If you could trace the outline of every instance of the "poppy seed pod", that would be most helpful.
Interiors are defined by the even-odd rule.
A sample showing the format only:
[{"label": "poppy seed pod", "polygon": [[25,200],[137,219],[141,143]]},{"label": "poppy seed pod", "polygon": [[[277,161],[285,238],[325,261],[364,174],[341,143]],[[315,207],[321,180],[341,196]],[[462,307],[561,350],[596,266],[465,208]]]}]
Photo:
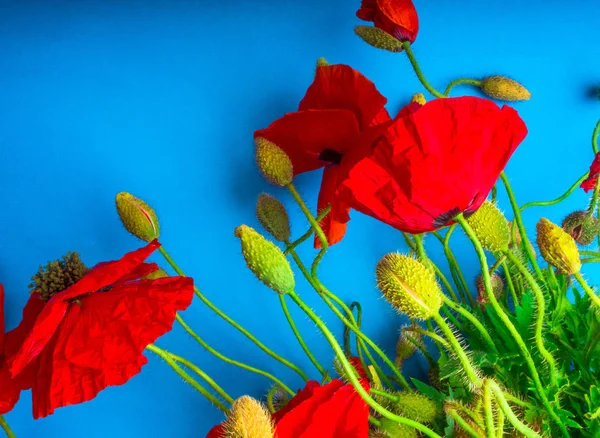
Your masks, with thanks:
[{"label": "poppy seed pod", "polygon": [[402,327],[396,346],[396,364],[399,365],[404,361],[409,358],[415,353],[417,349],[417,345],[414,343],[420,344],[422,343],[422,339],[420,334],[412,330],[412,326]]},{"label": "poppy seed pod", "polygon": [[[496,299],[498,299],[502,297],[504,290],[504,282],[500,276],[497,273],[493,273],[490,277],[492,288],[493,293]],[[480,274],[476,279],[476,286],[478,294],[478,298],[479,302],[484,303],[488,302],[484,284],[483,279]]]},{"label": "poppy seed pod", "polygon": [[589,245],[594,241],[598,234],[599,228],[598,220],[593,215],[589,215],[584,211],[577,211],[570,214],[563,220],[562,227],[575,241],[581,245],[585,246]]},{"label": "poppy seed pod", "polygon": [[127,230],[136,237],[146,242],[150,242],[160,236],[160,228],[157,216],[155,212],[150,206],[140,199],[126,192],[122,192],[116,195],[116,208],[122,223]]},{"label": "poppy seed pod", "polygon": [[258,168],[263,175],[271,184],[283,187],[291,183],[293,178],[293,168],[292,163],[288,155],[279,147],[274,143],[262,137],[255,138],[256,154],[256,160]]},{"label": "poppy seed pod", "polygon": [[537,244],[543,257],[549,265],[556,267],[562,274],[571,275],[577,273],[581,268],[580,255],[575,240],[561,228],[543,217],[537,224]]},{"label": "poppy seed pod", "polygon": [[365,42],[373,47],[395,53],[403,51],[402,41],[398,40],[388,33],[378,28],[370,26],[355,26],[355,33]]},{"label": "poppy seed pod", "polygon": [[425,97],[423,93],[417,93],[415,94],[414,94],[411,100],[412,103],[417,103],[421,105],[425,105],[426,101],[427,102]]},{"label": "poppy seed pod", "polygon": [[395,405],[394,411],[401,415],[421,423],[428,424],[433,423],[440,413],[436,402],[416,392],[403,391],[398,393],[397,392],[398,400]]},{"label": "poppy seed pod", "polygon": [[283,204],[275,198],[267,194],[264,193],[259,196],[256,207],[256,214],[262,226],[277,240],[283,242],[289,240],[291,232],[288,214]]},{"label": "poppy seed pod", "polygon": [[274,438],[274,427],[269,413],[265,407],[258,401],[248,396],[242,396],[233,403],[232,408],[227,419],[223,425],[224,438]]},{"label": "poppy seed pod", "polygon": [[142,278],[145,280],[154,280],[162,278],[166,278],[170,276],[169,275],[164,269],[160,268]]},{"label": "poppy seed pod", "polygon": [[501,76],[493,76],[482,79],[480,87],[483,93],[497,100],[510,101],[518,101],[529,100],[531,97],[531,93],[523,86],[514,80]]},{"label": "poppy seed pod", "polygon": [[266,239],[252,228],[245,225],[242,225],[235,229],[235,236],[240,238],[242,246],[242,252],[248,267],[257,277],[261,281],[271,289],[281,294],[285,294],[294,290],[295,284],[294,275],[288,262],[285,256],[279,248],[273,243]]},{"label": "poppy seed pod", "polygon": [[438,313],[442,305],[442,292],[432,270],[413,258],[397,254],[388,254],[377,263],[376,274],[378,287],[389,302],[401,312],[412,318],[423,320],[429,319]]},{"label": "poppy seed pod", "polygon": [[502,212],[498,209],[493,202],[485,201],[478,210],[467,219],[467,221],[475,233],[483,248],[493,252],[499,252],[508,250],[510,239],[510,235],[509,224]]},{"label": "poppy seed pod", "polygon": [[417,431],[413,427],[407,426],[385,418],[381,418],[379,427],[378,425],[378,430],[373,433],[370,437],[375,438],[417,438],[418,436]]}]

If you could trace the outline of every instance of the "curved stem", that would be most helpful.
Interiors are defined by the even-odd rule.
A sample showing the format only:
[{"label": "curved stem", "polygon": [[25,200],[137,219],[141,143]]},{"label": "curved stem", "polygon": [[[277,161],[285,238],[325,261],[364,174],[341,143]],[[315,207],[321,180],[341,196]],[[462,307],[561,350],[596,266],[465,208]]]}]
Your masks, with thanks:
[{"label": "curved stem", "polygon": [[[243,334],[255,344],[264,352],[271,357],[294,371],[306,381],[309,381],[308,377],[299,367],[277,354],[261,342],[247,330],[227,315],[210,301],[195,285],[194,290],[197,297],[208,307],[219,316]],[[178,275],[185,276],[184,272],[179,267],[165,249],[162,245],[159,249],[159,251]]]},{"label": "curved stem", "polygon": [[307,315],[315,324],[319,330],[323,333],[341,364],[348,378],[356,391],[371,408],[386,418],[395,422],[412,427],[422,432],[432,438],[441,438],[437,433],[423,425],[407,418],[396,415],[387,410],[376,402],[363,387],[356,376],[354,367],[349,362],[345,356],[341,347],[331,332],[323,322],[300,298],[295,292],[290,292],[289,295],[294,301]]},{"label": "curved stem", "polygon": [[229,412],[229,409],[219,400],[182,369],[182,368],[178,366],[174,359],[165,351],[151,344],[146,347],[146,349],[153,352],[159,356],[181,377],[195,389],[205,397],[219,409],[226,414]]},{"label": "curved stem", "polygon": [[281,306],[287,320],[293,332],[301,347],[322,376],[324,378],[326,378],[328,374],[326,370],[322,367],[311,351],[298,330],[296,325],[289,311],[284,295],[278,294]]},{"label": "curved stem", "polygon": [[470,303],[471,307],[475,307],[476,304],[469,290],[469,288],[455,256],[450,247],[450,239],[453,233],[456,228],[457,224],[453,224],[448,230],[444,238],[443,245],[445,254],[448,260],[451,267],[456,273],[459,278],[461,286],[464,291],[465,297],[465,303]]},{"label": "curved stem", "polygon": [[578,272],[574,274],[575,279],[579,282],[581,286],[584,290],[588,296],[597,307],[600,308],[600,297],[599,297],[595,294],[594,290],[590,287],[582,276],[580,272]]},{"label": "curved stem", "polygon": [[483,405],[485,422],[487,438],[496,438],[492,401],[492,392],[490,386],[490,380],[486,380],[483,389]]},{"label": "curved stem", "polygon": [[[209,376],[202,370],[197,366],[191,362],[177,355],[167,351],[163,349],[163,352],[169,355],[176,362],[181,364],[195,373],[207,383],[226,401],[233,405],[234,399],[221,387]],[[159,348],[156,345],[155,348]]]},{"label": "curved stem", "polygon": [[497,352],[498,351],[489,333],[477,318],[468,311],[458,304],[455,303],[446,296],[444,296],[444,303],[448,306],[466,319],[476,328],[492,351]]},{"label": "curved stem", "polygon": [[496,414],[497,418],[497,433],[496,438],[500,438],[504,437],[505,418],[504,414],[502,410],[497,410]]},{"label": "curved stem", "polygon": [[225,362],[235,366],[237,366],[248,371],[261,375],[271,380],[278,385],[292,396],[296,395],[290,388],[277,378],[269,373],[232,359],[222,354],[213,348],[189,327],[181,317],[177,314],[176,318],[179,323],[189,335],[197,341],[201,346],[214,355]]},{"label": "curved stem", "polygon": [[526,209],[532,207],[545,207],[554,205],[560,203],[573,193],[574,191],[578,189],[581,184],[587,177],[589,173],[586,173],[577,180],[564,194],[557,198],[553,200],[549,201],[541,201],[531,202],[527,203],[520,207],[520,211],[522,212]]},{"label": "curved stem", "polygon": [[8,438],[16,438],[16,436],[9,426],[8,424],[2,415],[0,415],[0,427],[5,433]]},{"label": "curved stem", "polygon": [[418,326],[413,326],[415,327],[411,327],[411,331],[413,331],[422,335],[426,336],[430,338],[438,344],[442,345],[442,346],[448,350],[452,350],[450,345],[445,339],[434,332],[434,331],[430,330],[426,330]]},{"label": "curved stem", "polygon": [[460,78],[451,82],[446,89],[444,93],[444,97],[450,96],[449,95],[451,91],[455,86],[462,85],[472,85],[476,87],[480,87],[482,82],[481,80],[478,80],[466,78]]},{"label": "curved stem", "polygon": [[519,271],[529,285],[536,299],[536,315],[535,338],[536,344],[541,355],[548,363],[550,370],[551,385],[556,385],[557,383],[558,372],[555,359],[545,346],[543,338],[543,332],[545,316],[545,311],[546,305],[544,296],[542,291],[538,284],[529,271],[511,251],[505,251],[504,254]]},{"label": "curved stem", "polygon": [[[513,426],[518,431],[528,438],[541,438],[543,437],[528,427],[519,420],[514,413],[507,402],[503,392],[496,382],[489,380],[489,388],[494,394],[497,403],[500,407],[504,413],[507,418]],[[569,436],[567,432],[566,436]]]},{"label": "curved stem", "polygon": [[[291,242],[288,241],[284,242],[286,245],[286,250],[284,251],[284,255],[288,253],[290,249],[293,249],[311,237],[314,233],[314,228],[311,226],[301,237]],[[331,209],[330,205],[326,206],[316,217],[316,221],[319,222],[326,217],[329,213]]]},{"label": "curved stem", "polygon": [[600,134],[600,121],[598,121],[593,132],[592,139],[592,146],[594,154],[596,154],[599,152],[598,143],[598,138]]},{"label": "curved stem", "polygon": [[548,412],[560,428],[562,433],[565,437],[569,437],[568,431],[550,404],[545,392],[545,388],[541,381],[531,354],[527,348],[521,336],[494,296],[485,252],[471,227],[464,218],[461,213],[456,219],[462,227],[473,245],[479,258],[486,294],[489,301],[499,317],[506,327],[515,341],[528,367],[534,382],[537,393]]},{"label": "curved stem", "polygon": [[429,83],[426,79],[416,59],[411,47],[411,43],[409,41],[405,41],[402,45],[407,56],[413,68],[415,73],[422,84],[431,94],[438,98],[444,98],[445,96],[439,92],[432,86]]},{"label": "curved stem", "polygon": [[[338,304],[347,314],[351,323],[359,330],[361,329],[362,319],[362,308],[359,302],[352,302],[349,308],[339,297],[332,293],[329,293],[328,297]],[[363,350],[367,356],[370,363],[374,364],[375,370],[385,381],[391,387],[391,383],[385,374],[381,369],[372,356],[364,341],[357,336],[355,336],[357,353],[360,363],[364,370],[369,369],[363,354]],[[344,325],[344,337],[348,339],[349,342],[351,331],[347,325]],[[353,309],[357,308],[357,314],[355,319]],[[352,356],[350,347],[348,357]]]},{"label": "curved stem", "polygon": [[502,267],[503,267],[504,275],[505,278],[515,306],[519,305],[519,303],[518,299],[511,275],[506,262],[503,262]]},{"label": "curved stem", "polygon": [[461,428],[471,436],[475,438],[481,438],[480,434],[473,429],[471,425],[470,425],[459,415],[457,411],[453,410],[449,410],[448,414],[459,426]]}]

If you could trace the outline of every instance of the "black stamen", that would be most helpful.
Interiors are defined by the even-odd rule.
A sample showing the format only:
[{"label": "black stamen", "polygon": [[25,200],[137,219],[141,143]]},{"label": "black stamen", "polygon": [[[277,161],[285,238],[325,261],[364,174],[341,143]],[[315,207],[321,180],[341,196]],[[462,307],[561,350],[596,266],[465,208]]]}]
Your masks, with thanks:
[{"label": "black stamen", "polygon": [[334,150],[330,149],[326,149],[321,152],[319,156],[319,160],[324,161],[325,161],[336,164],[341,164],[342,154]]}]

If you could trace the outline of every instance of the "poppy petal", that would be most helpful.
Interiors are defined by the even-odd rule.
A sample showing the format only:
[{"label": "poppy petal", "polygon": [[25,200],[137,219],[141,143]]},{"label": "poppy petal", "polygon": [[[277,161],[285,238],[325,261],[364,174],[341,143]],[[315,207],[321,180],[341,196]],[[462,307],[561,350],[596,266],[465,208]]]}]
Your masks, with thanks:
[{"label": "poppy petal", "polygon": [[206,438],[224,438],[225,436],[225,432],[224,428],[222,424],[219,424],[211,429],[207,435]]},{"label": "poppy petal", "polygon": [[2,355],[4,344],[5,325],[4,308],[5,294],[3,285],[0,282],[0,357],[2,357]]},{"label": "poppy petal", "polygon": [[381,28],[400,40],[407,40],[414,42],[416,38],[419,28],[418,14],[412,0],[376,0],[378,12],[375,17],[374,22],[376,26]]},{"label": "poppy petal", "polygon": [[[318,199],[318,211],[319,213],[329,205],[339,201],[334,197],[338,184],[339,166],[335,165],[330,165],[324,169],[321,186]],[[324,232],[330,245],[340,242],[345,234],[348,223],[337,221],[330,213],[325,218],[321,220],[320,225]],[[321,248],[321,241],[318,236],[315,236],[314,244],[316,248]],[[345,207],[336,206],[338,210]],[[349,212],[349,208],[345,209]]]},{"label": "poppy petal", "polygon": [[584,180],[580,186],[587,194],[590,191],[595,189],[600,171],[600,153],[597,153],[591,165],[588,177]]}]

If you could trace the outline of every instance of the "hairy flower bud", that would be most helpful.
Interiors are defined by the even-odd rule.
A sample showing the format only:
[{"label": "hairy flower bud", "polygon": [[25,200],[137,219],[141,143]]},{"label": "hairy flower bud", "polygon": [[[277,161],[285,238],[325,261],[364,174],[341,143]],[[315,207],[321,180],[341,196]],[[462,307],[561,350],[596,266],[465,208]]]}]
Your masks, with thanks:
[{"label": "hairy flower bud", "polygon": [[543,217],[537,224],[537,244],[543,257],[549,265],[556,267],[562,274],[571,275],[578,272],[581,268],[580,255],[575,240],[561,228]]},{"label": "hairy flower bud", "polygon": [[415,94],[414,94],[411,100],[412,103],[417,103],[421,105],[425,105],[427,101],[423,93],[417,93]]},{"label": "hairy flower bud", "polygon": [[285,294],[294,290],[295,284],[294,275],[288,262],[282,251],[273,243],[266,239],[252,228],[245,225],[242,225],[235,229],[235,236],[240,238],[242,246],[242,253],[249,268],[257,277],[261,281],[270,288],[281,294]]},{"label": "hairy flower bud", "polygon": [[263,194],[259,195],[256,207],[256,214],[262,226],[277,240],[283,242],[288,241],[291,233],[289,219],[287,212],[283,204],[275,198],[267,194]]},{"label": "hairy flower bud", "polygon": [[269,141],[262,137],[255,138],[256,154],[256,160],[258,168],[263,175],[271,184],[282,187],[291,183],[293,178],[293,166],[291,161],[287,154],[278,146],[274,143]]},{"label": "hairy flower bud", "polygon": [[567,216],[563,221],[562,227],[578,244],[585,246],[590,245],[595,239],[598,236],[599,226],[598,220],[593,215],[589,215],[584,211],[575,211]]},{"label": "hairy flower bud", "polygon": [[386,418],[379,419],[381,424],[371,437],[376,438],[417,438],[418,434],[416,430],[412,427],[400,424]]},{"label": "hairy flower bud", "polygon": [[224,438],[274,438],[274,427],[269,413],[265,407],[258,401],[248,396],[242,396],[235,401],[227,419],[223,424]]},{"label": "hairy flower bud", "polygon": [[483,79],[481,83],[481,89],[483,93],[497,100],[512,101],[518,101],[529,100],[531,97],[531,93],[523,86],[514,80],[501,76],[492,76]]},{"label": "hairy flower bud", "polygon": [[401,329],[400,334],[396,346],[396,356],[395,360],[398,367],[401,363],[412,356],[417,350],[417,344],[422,344],[422,339],[420,334],[412,330],[412,326],[406,326]]},{"label": "hairy flower bud", "polygon": [[413,258],[397,254],[387,254],[377,264],[376,273],[378,286],[387,300],[400,311],[412,318],[427,320],[437,314],[442,305],[442,292],[436,280],[434,272],[423,264]]},{"label": "hairy flower bud", "polygon": [[[493,273],[490,277],[492,288],[493,293],[496,299],[498,299],[502,297],[504,290],[504,282],[500,276],[496,273]],[[481,303],[487,303],[488,301],[484,283],[483,278],[480,274],[476,279],[476,286],[478,294],[478,301]]]},{"label": "hairy flower bud", "polygon": [[502,212],[498,209],[493,202],[485,201],[478,210],[467,219],[467,221],[471,227],[484,248],[493,252],[500,252],[508,250],[510,239],[510,235],[509,224]]},{"label": "hairy flower bud", "polygon": [[400,415],[418,422],[425,424],[429,424],[434,422],[440,413],[440,411],[435,401],[432,400],[425,396],[415,392],[406,391],[402,391],[398,393],[396,393],[398,400],[395,405],[394,411]]},{"label": "hairy flower bud", "polygon": [[386,50],[390,52],[401,52],[403,49],[402,42],[386,32],[378,28],[370,26],[355,26],[355,33],[364,41],[368,44],[376,48]]},{"label": "hairy flower bud", "polygon": [[150,206],[140,199],[126,192],[122,192],[116,195],[116,203],[117,211],[124,226],[130,233],[142,240],[148,242],[158,238],[160,234],[160,229],[158,219],[155,212]]}]

